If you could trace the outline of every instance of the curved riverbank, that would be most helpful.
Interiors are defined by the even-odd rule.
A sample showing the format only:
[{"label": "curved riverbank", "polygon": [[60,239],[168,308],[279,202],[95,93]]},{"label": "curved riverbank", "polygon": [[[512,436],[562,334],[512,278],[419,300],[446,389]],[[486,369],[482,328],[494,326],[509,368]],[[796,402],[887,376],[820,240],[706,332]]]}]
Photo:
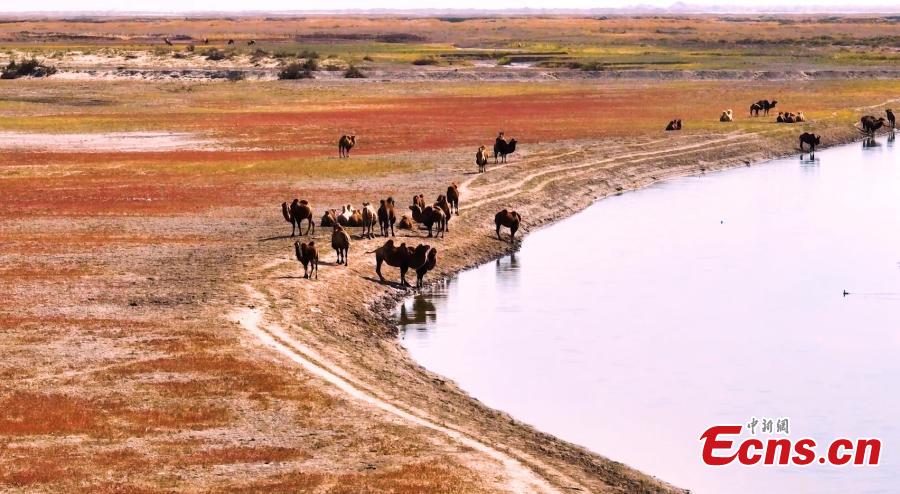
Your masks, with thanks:
[{"label": "curved riverbank", "polygon": [[[297,313],[296,304],[281,306],[270,303],[265,316],[285,328],[297,339],[316,353],[318,359],[349,379],[360,389],[414,415],[423,417],[509,455],[558,488],[582,487],[590,491],[653,492],[677,491],[674,487],[574,445],[552,437],[485,406],[443,378],[428,371],[412,360],[397,340],[393,309],[408,293],[394,286],[374,282],[372,257],[360,254],[382,243],[382,239],[355,242],[349,269],[331,274],[330,283],[317,285],[316,290],[274,280],[278,274],[294,271],[295,263],[286,258],[255,272],[254,277],[266,281],[255,286],[268,300],[280,300],[292,291],[292,298],[302,297],[306,305],[313,304],[320,313]],[[511,248],[493,238],[492,213],[507,206],[524,214],[527,232],[577,212],[604,196],[645,186],[666,178],[745,165],[793,153],[799,126],[758,133],[730,132],[713,135],[664,135],[631,139],[567,142],[531,148],[505,165],[490,167],[488,174],[472,176],[462,182],[461,216],[453,218],[447,239],[430,241],[440,250],[438,269],[429,276],[431,282],[507,254]],[[857,129],[827,121],[810,123],[828,145],[844,144],[859,138]],[[492,485],[492,490],[508,490],[510,476],[500,465],[481,462],[476,472],[505,479]],[[422,184],[408,184],[400,195],[402,205],[408,192],[438,193],[435,189],[421,190]],[[412,235],[410,242],[424,241],[418,233]],[[397,274],[389,270],[389,280]]]}]

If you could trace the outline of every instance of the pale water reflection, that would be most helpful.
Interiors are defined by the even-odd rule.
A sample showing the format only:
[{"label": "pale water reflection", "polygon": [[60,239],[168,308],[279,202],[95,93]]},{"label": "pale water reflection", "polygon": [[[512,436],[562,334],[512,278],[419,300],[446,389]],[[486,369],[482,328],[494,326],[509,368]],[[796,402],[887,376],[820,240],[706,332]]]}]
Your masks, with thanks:
[{"label": "pale water reflection", "polygon": [[[900,160],[893,138],[880,138],[874,146],[866,142],[786,159],[759,166],[673,180],[599,202],[582,213],[528,236],[518,254],[461,274],[428,295],[408,300],[401,310],[403,343],[419,363],[456,381],[477,398],[541,429],[700,493],[895,492],[900,482],[900,392]],[[823,443],[839,437],[878,437],[884,441],[881,467],[708,467],[701,464],[699,435],[712,424],[743,424],[751,417],[791,417],[791,438],[812,437]]]}]

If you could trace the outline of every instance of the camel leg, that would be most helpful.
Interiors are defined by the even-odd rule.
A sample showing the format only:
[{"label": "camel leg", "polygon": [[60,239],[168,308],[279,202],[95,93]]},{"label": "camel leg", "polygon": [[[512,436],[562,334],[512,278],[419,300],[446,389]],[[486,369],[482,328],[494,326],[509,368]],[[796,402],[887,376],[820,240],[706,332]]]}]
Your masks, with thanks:
[{"label": "camel leg", "polygon": [[501,240],[500,232],[501,226],[499,223],[496,226],[496,233],[498,240]]},{"label": "camel leg", "polygon": [[407,282],[405,278],[408,268],[408,266],[401,266],[401,286],[410,286],[408,282]]},{"label": "camel leg", "polygon": [[316,281],[318,278],[318,259],[314,260],[315,276]]},{"label": "camel leg", "polygon": [[394,224],[392,223],[390,224],[390,228],[391,236],[394,237],[395,235],[394,228]]},{"label": "camel leg", "polygon": [[512,229],[511,227],[511,232],[510,243],[513,244],[514,242],[514,237],[517,230],[517,228],[513,227]]},{"label": "camel leg", "polygon": [[377,273],[379,277],[381,282],[384,282],[385,280],[381,272],[382,262],[383,264],[383,259],[377,257],[376,262],[376,273]]}]

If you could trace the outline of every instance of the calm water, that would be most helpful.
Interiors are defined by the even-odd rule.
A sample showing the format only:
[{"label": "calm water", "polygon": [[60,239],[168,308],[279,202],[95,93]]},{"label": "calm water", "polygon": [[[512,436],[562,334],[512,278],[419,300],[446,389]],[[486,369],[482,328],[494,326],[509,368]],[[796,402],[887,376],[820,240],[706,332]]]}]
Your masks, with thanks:
[{"label": "calm water", "polygon": [[[700,493],[896,493],[900,482],[900,157],[893,142],[881,138],[876,147],[864,148],[861,143],[817,153],[816,160],[785,159],[754,167],[673,180],[602,201],[579,214],[528,236],[517,254],[459,275],[434,293],[406,301],[400,312],[403,342],[415,359],[430,369],[451,378],[477,398],[543,430]],[[877,437],[883,440],[882,463],[879,467],[706,467],[700,461],[700,433],[713,424],[746,424],[751,417],[790,418],[790,438],[813,437],[820,445],[839,437]]]}]

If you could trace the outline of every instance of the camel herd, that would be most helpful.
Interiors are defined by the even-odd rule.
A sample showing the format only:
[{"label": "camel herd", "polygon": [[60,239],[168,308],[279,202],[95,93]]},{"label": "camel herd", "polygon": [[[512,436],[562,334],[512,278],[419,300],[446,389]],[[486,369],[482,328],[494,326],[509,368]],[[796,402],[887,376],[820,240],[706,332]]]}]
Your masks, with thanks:
[{"label": "camel herd", "polygon": [[[410,268],[416,272],[416,286],[421,287],[426,274],[436,266],[438,249],[426,244],[419,244],[413,247],[403,243],[397,245],[392,237],[396,236],[395,229],[414,230],[417,224],[427,229],[429,238],[443,238],[448,231],[451,217],[460,214],[460,187],[454,182],[449,185],[444,194],[439,194],[432,204],[426,204],[423,193],[413,196],[408,215],[404,214],[398,219],[397,206],[393,196],[380,200],[378,210],[369,202],[362,203],[362,208],[356,209],[350,204],[343,205],[340,213],[335,209],[326,210],[320,221],[320,227],[332,227],[331,245],[336,254],[336,265],[348,266],[348,256],[352,241],[349,228],[360,228],[359,239],[372,239],[376,237],[375,224],[379,226],[379,235],[389,239],[380,247],[367,253],[376,256],[376,273],[383,282],[382,264],[400,269],[400,286],[410,286],[405,277]],[[315,234],[315,225],[312,208],[307,200],[294,199],[290,204],[282,202],[282,216],[292,227],[291,237]],[[314,241],[305,242],[295,241],[294,246],[296,258],[304,266],[304,279],[318,278],[319,251]],[[509,243],[514,243],[515,234],[523,220],[517,212],[505,209],[495,215],[496,235],[501,240],[501,226],[510,229]],[[307,222],[307,230],[303,231],[303,222]]]},{"label": "camel herd", "polygon": [[[444,238],[453,215],[460,215],[460,188],[453,182],[443,194],[439,194],[432,204],[427,204],[423,194],[415,195],[409,207],[409,214],[398,215],[396,201],[391,197],[380,200],[377,210],[371,202],[364,202],[359,210],[349,204],[343,205],[340,214],[334,208],[324,212],[319,226],[332,228],[331,244],[336,253],[336,264],[347,266],[351,240],[348,228],[354,227],[361,228],[359,238],[372,239],[376,238],[375,224],[379,226],[379,234],[386,238],[396,236],[395,230],[414,230],[418,224],[428,231],[428,238]],[[400,269],[400,286],[410,286],[405,278],[410,268],[416,272],[416,286],[421,288],[425,274],[436,267],[437,249],[424,243],[413,247],[403,243],[396,245],[393,238],[389,238],[381,247],[367,253],[376,256],[376,274],[384,281],[381,269],[383,264]],[[314,214],[308,201],[295,199],[290,203],[282,203],[282,216],[292,227],[291,237],[315,234]],[[304,278],[318,278],[319,251],[314,241],[304,242],[296,241],[294,245],[296,258],[304,267]],[[496,237],[501,240],[501,228],[510,229],[509,243],[515,243],[515,235],[522,223],[521,214],[504,208],[494,218]],[[896,129],[895,115],[891,109],[886,109],[886,117],[862,116],[858,129],[871,138],[880,128]],[[503,162],[516,150],[517,140],[505,138],[501,131],[494,143],[493,154],[495,164]],[[821,135],[805,132],[799,136],[799,151],[813,153],[821,143]],[[750,116],[768,115],[777,105],[777,101],[760,100],[750,105]],[[349,158],[351,149],[356,145],[356,135],[341,135],[338,144],[340,158]],[[807,121],[802,112],[778,112],[776,123],[795,123]],[[477,149],[475,160],[479,173],[485,173],[489,155],[486,146],[482,145]],[[682,130],[682,119],[672,119],[666,127],[666,131]],[[720,114],[720,122],[734,122],[734,113],[730,108]],[[307,230],[303,232],[303,222],[307,222]]]}]

